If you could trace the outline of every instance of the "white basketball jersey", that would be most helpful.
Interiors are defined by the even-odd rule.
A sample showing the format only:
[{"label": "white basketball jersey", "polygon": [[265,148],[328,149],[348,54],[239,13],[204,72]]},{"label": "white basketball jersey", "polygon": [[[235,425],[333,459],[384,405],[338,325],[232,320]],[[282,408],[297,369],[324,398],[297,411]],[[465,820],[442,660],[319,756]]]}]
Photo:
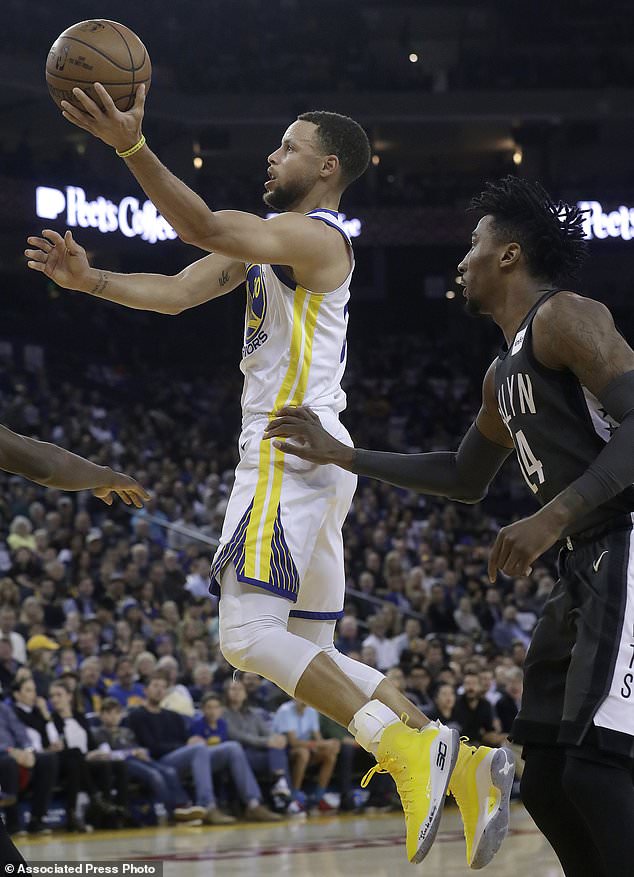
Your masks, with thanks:
[{"label": "white basketball jersey", "polygon": [[[341,287],[329,293],[313,293],[293,281],[280,265],[247,264],[247,297],[244,342],[240,367],[245,377],[242,398],[243,425],[254,416],[267,416],[284,405],[304,405],[316,408],[328,408],[338,413],[345,408],[346,398],[340,384],[346,365],[346,334],[348,314],[349,287],[355,262]],[[317,209],[306,215],[334,227],[341,233],[351,248],[351,242],[336,211]]]}]

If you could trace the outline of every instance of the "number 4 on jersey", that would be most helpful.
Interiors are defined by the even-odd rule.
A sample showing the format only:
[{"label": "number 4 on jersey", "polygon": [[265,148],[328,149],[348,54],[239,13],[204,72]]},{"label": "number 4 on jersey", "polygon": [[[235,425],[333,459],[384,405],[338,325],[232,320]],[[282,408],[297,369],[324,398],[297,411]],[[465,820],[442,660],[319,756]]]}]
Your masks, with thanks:
[{"label": "number 4 on jersey", "polygon": [[538,487],[530,480],[530,476],[537,474],[538,484],[543,484],[545,480],[542,462],[535,457],[522,430],[518,430],[514,438],[520,466],[523,476],[527,484],[533,493],[537,493]]}]

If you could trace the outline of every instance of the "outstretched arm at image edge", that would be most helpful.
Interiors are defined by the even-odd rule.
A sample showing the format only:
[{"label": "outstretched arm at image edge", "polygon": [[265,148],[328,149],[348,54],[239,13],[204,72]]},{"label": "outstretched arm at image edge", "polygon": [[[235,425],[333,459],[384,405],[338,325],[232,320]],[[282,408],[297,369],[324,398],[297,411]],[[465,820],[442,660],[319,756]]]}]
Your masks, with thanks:
[{"label": "outstretched arm at image edge", "polygon": [[138,496],[147,499],[148,495],[132,478],[115,472],[107,466],[98,465],[53,444],[43,442],[15,433],[0,425],[0,469],[21,476],[47,487],[71,491],[77,491],[86,489],[122,491],[133,498],[135,505],[139,505]]}]

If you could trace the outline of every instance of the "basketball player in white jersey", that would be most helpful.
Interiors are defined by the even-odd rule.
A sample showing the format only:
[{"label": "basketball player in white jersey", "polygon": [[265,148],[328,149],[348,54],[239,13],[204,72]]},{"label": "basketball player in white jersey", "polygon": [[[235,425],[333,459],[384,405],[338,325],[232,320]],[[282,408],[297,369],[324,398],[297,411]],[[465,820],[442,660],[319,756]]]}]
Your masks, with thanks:
[{"label": "basketball player in white jersey", "polygon": [[347,305],[354,262],[351,243],[338,217],[339,199],[347,186],[367,169],[371,150],[364,130],[348,117],[326,112],[303,113],[284,133],[281,144],[269,157],[264,201],[281,213],[268,221],[239,211],[214,211],[163,166],[147,145],[141,131],[144,97],[140,88],[133,110],[121,114],[100,85],[95,86],[104,110],[77,89],[83,111],[64,102],[64,117],[115,147],[152,201],[184,241],[212,253],[173,277],[146,274],[124,275],[93,269],[68,231],[64,238],[49,229],[29,240],[28,265],[63,285],[131,307],[175,314],[219,296],[247,281],[247,307],[241,369],[245,375],[240,460],[219,547],[212,563],[212,590],[219,593],[220,643],[225,658],[238,669],[256,672],[343,725],[377,758],[376,770],[389,771],[396,781],[407,823],[407,854],[410,861],[421,862],[434,840],[448,787],[457,798],[465,825],[468,863],[475,868],[484,867],[498,849],[507,829],[512,757],[507,751],[461,747],[456,732],[438,723],[430,723],[381,673],[338,652],[332,643],[336,619],[342,616],[345,583],[341,529],[356,486],[355,476],[334,467],[316,467],[280,452],[262,437],[273,412],[283,405],[308,405],[318,413],[325,427],[345,442],[352,443],[338,417],[346,402],[339,383],[345,369]]}]

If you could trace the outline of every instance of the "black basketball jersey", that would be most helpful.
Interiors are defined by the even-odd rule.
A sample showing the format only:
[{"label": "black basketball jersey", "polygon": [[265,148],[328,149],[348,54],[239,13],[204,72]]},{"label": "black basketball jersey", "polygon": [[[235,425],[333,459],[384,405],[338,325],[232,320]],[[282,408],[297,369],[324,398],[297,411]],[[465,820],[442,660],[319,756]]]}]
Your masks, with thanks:
[{"label": "black basketball jersey", "polygon": [[[605,411],[596,397],[585,388],[570,370],[553,370],[541,364],[534,355],[532,341],[532,322],[542,304],[561,290],[551,290],[539,299],[523,320],[509,346],[500,352],[495,371],[495,386],[499,412],[513,440],[522,474],[530,490],[541,505],[546,504],[579,477],[596,458],[619,425]],[[563,535],[569,535],[607,524],[612,519],[634,511],[634,484],[587,515]]]}]

